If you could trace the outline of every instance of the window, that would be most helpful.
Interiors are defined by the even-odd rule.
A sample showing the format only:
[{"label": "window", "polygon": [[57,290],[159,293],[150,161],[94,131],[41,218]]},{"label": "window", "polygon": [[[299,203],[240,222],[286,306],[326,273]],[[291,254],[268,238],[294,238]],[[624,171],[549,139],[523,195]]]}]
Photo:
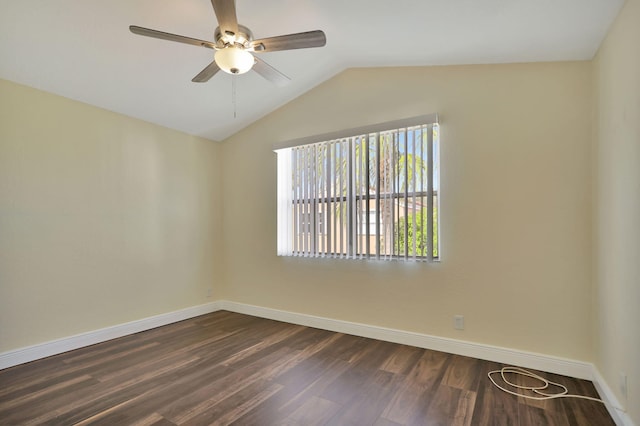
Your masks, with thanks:
[{"label": "window", "polygon": [[[374,209],[370,209],[368,213],[368,226],[360,227],[358,231],[360,235],[362,235],[364,231],[364,235],[376,235],[377,212],[374,207]],[[366,231],[369,230],[369,232]]]},{"label": "window", "polygon": [[289,256],[326,257],[370,259],[438,260],[440,256],[438,211],[439,199],[439,128],[436,115],[420,117],[316,138],[322,142],[309,143],[308,139],[288,143],[290,147],[277,149],[278,185],[278,255]]}]

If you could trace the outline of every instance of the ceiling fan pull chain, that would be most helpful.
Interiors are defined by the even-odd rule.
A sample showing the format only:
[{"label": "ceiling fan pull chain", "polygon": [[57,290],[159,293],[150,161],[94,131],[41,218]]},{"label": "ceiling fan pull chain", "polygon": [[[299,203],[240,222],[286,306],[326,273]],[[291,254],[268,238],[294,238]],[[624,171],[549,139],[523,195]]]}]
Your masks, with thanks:
[{"label": "ceiling fan pull chain", "polygon": [[235,120],[237,116],[236,112],[237,110],[236,93],[236,78],[238,78],[234,75],[232,75],[232,94],[233,112],[233,116]]}]

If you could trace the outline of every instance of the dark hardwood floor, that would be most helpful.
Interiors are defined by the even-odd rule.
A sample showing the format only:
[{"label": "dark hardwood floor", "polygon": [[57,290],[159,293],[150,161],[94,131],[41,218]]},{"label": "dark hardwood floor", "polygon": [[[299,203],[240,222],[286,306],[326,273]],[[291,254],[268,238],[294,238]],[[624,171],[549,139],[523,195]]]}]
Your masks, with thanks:
[{"label": "dark hardwood floor", "polygon": [[[503,367],[496,363],[221,311],[0,371],[0,425],[50,424],[159,425],[189,424],[294,425],[605,425],[614,425],[603,404],[574,398],[539,402],[526,400],[498,391],[487,378],[487,372]],[[565,384],[572,393],[598,396],[591,382],[541,372],[545,377]]]}]

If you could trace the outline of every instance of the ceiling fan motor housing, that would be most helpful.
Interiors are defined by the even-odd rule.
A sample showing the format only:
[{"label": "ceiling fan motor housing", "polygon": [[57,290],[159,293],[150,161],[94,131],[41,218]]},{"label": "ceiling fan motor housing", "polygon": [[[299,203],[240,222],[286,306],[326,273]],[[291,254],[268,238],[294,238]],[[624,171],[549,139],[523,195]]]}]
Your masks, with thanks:
[{"label": "ceiling fan motor housing", "polygon": [[227,47],[230,45],[240,47],[247,49],[251,47],[250,43],[253,39],[252,32],[246,27],[242,25],[238,24],[238,32],[234,34],[230,32],[223,33],[219,26],[215,29],[214,35],[214,39],[216,44],[218,48],[222,48]]}]

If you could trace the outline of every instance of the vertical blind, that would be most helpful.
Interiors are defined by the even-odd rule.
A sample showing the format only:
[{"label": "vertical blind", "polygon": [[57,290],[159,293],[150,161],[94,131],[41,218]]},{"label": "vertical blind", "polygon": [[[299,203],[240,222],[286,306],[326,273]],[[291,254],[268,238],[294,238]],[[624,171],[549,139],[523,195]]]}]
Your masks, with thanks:
[{"label": "vertical blind", "polygon": [[278,254],[284,256],[328,257],[358,259],[436,260],[440,258],[438,209],[439,201],[439,129],[437,121],[389,130],[364,132],[357,135],[290,147],[277,150],[278,188]]}]

